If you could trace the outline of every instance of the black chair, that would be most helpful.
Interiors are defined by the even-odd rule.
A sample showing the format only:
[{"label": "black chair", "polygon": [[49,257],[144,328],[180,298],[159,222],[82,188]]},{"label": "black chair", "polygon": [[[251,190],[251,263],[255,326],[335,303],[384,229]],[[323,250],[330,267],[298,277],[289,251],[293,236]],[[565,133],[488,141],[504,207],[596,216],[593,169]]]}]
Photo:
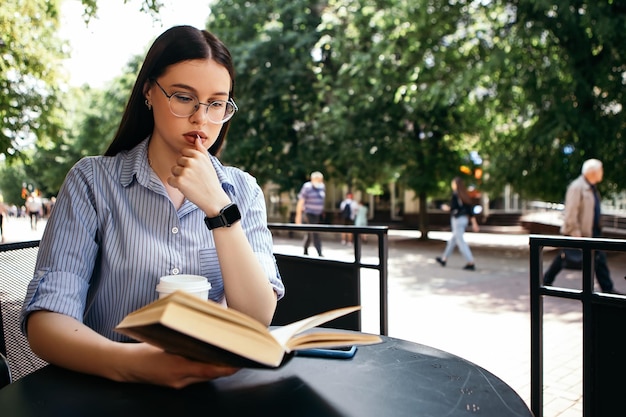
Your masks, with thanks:
[{"label": "black chair", "polygon": [[0,331],[3,336],[0,340],[0,367],[0,386],[20,378],[48,364],[35,355],[31,350],[27,340],[20,330],[19,319],[28,284],[33,276],[40,241],[29,241],[16,243],[4,244],[0,245]]},{"label": "black chair", "polygon": [[[285,297],[278,302],[272,325],[285,325],[327,310],[361,304],[360,287],[362,269],[373,269],[378,271],[379,297],[379,322],[381,335],[388,335],[387,297],[388,228],[379,226],[356,227],[352,226],[320,225],[303,225],[270,223],[268,226],[273,233],[284,231],[290,233],[315,232],[330,236],[346,233],[353,234],[354,250],[354,262],[349,262],[313,257],[282,254],[274,253],[286,291]],[[320,327],[327,327],[359,331],[361,330],[361,313],[358,311],[324,324]],[[361,260],[362,243],[361,235],[373,235],[377,238],[378,264],[368,264]]]},{"label": "black chair", "polygon": [[12,381],[8,360],[6,358],[3,354],[0,354],[0,389],[5,386],[11,383]]},{"label": "black chair", "polygon": [[[271,325],[284,325],[328,310],[361,304],[360,299],[360,280],[359,269],[355,268],[352,264],[322,259],[309,258],[279,254],[275,254],[276,261],[284,284],[287,289],[286,295],[278,304],[273,320]],[[327,327],[358,331],[361,331],[361,315],[358,311],[324,324],[320,327]]]}]

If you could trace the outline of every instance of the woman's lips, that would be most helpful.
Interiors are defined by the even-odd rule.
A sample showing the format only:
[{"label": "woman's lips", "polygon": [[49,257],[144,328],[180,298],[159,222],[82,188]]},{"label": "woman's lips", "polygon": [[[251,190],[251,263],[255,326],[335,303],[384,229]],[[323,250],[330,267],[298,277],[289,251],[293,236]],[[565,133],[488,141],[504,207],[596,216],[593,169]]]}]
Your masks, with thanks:
[{"label": "woman's lips", "polygon": [[206,138],[201,135],[194,133],[189,133],[184,135],[187,141],[192,144],[196,144],[195,143],[198,138],[200,138],[200,139],[203,144],[206,140]]}]

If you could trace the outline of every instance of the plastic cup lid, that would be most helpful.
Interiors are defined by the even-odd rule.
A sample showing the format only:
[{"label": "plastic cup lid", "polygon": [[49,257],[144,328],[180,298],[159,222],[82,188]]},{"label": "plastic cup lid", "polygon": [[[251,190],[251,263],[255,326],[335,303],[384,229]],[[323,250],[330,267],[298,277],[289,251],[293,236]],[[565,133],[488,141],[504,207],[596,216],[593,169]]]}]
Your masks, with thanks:
[{"label": "plastic cup lid", "polygon": [[159,283],[155,289],[159,292],[172,292],[179,289],[184,291],[193,292],[210,290],[211,286],[206,277],[195,275],[188,275],[182,274],[180,275],[173,275],[161,277]]}]

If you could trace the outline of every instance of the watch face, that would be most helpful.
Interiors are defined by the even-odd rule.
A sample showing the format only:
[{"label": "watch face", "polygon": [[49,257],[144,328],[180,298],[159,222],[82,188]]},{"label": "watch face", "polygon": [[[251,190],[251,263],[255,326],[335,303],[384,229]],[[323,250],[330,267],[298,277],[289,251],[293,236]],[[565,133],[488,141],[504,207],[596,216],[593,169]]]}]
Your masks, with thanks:
[{"label": "watch face", "polygon": [[238,208],[236,204],[232,203],[225,207],[221,210],[219,215],[215,217],[211,218],[205,218],[205,222],[207,226],[210,230],[221,227],[229,227],[233,224],[241,219],[241,215]]},{"label": "watch face", "polygon": [[236,204],[232,203],[223,209],[223,215],[226,222],[226,227],[230,226],[237,221],[241,219],[241,216],[238,208]]}]

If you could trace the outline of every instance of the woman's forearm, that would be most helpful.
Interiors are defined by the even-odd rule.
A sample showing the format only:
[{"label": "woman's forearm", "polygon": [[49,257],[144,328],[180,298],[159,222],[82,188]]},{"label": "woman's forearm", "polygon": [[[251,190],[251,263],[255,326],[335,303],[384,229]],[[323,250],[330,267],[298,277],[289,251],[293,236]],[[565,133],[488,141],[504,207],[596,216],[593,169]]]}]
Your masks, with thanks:
[{"label": "woman's forearm", "polygon": [[46,361],[62,367],[85,373],[97,375],[111,379],[121,380],[115,361],[121,358],[117,353],[123,349],[123,344],[112,341],[97,333],[82,323],[68,316],[48,311],[38,311],[30,314],[27,324],[28,339],[32,349],[36,354]]},{"label": "woman's forearm", "polygon": [[95,332],[83,324],[68,316],[47,311],[32,312],[28,321],[28,339],[34,352],[43,359],[53,364],[79,372],[96,375],[117,381],[147,383],[179,388],[195,383],[233,374],[237,369],[215,364],[197,362],[166,352],[161,349],[146,343],[124,343],[111,341]]},{"label": "woman's forearm", "polygon": [[268,326],[271,321],[277,302],[276,295],[265,272],[252,249],[239,222],[230,227],[215,229],[213,233],[224,283],[224,289],[228,306],[251,316]]}]

